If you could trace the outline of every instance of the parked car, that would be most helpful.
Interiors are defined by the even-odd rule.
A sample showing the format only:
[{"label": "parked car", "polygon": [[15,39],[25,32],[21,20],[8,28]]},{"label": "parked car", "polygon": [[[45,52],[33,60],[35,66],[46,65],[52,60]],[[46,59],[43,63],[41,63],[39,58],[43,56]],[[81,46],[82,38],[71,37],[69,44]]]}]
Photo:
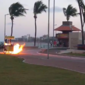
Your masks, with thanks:
[{"label": "parked car", "polygon": [[79,50],[85,50],[85,45],[79,44],[77,46],[78,51]]}]

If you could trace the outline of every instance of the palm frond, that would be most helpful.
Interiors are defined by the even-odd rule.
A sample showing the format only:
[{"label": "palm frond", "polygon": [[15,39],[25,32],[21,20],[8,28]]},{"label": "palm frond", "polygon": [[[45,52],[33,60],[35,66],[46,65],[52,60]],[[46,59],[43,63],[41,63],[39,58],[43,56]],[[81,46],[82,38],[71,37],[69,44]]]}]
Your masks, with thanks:
[{"label": "palm frond", "polygon": [[24,5],[21,5],[18,1],[17,3],[13,3],[9,8],[9,12],[11,16],[17,16],[15,17],[19,16],[23,16],[26,12],[26,9],[22,6]]},{"label": "palm frond", "polygon": [[38,14],[44,11],[45,12],[46,12],[47,6],[45,4],[44,5],[42,1],[37,1],[36,3],[35,1],[33,12],[35,13],[33,14]]},{"label": "palm frond", "polygon": [[38,9],[42,3],[41,1],[37,1],[36,3],[35,1],[34,7],[34,11],[33,9],[34,13],[36,13],[38,12]]},{"label": "palm frond", "polygon": [[67,16],[66,9],[67,8],[63,8],[63,12],[65,16]]},{"label": "palm frond", "polygon": [[83,8],[84,7],[84,3],[83,0],[76,0],[79,6]]},{"label": "palm frond", "polygon": [[79,14],[77,14],[77,9],[72,6],[73,5],[68,5],[68,7],[67,8],[63,8],[64,15],[66,16],[68,22],[68,20],[69,20],[71,16],[75,16]]},{"label": "palm frond", "polygon": [[66,11],[67,15],[72,16],[76,16],[77,14],[77,9],[75,7],[74,9],[72,5],[68,5],[67,10]]},{"label": "palm frond", "polygon": [[73,8],[71,12],[72,14],[70,15],[75,16],[77,15],[77,9]]},{"label": "palm frond", "polygon": [[83,8],[83,9],[85,13],[85,4]]},{"label": "palm frond", "polygon": [[38,10],[39,13],[44,12],[42,11],[46,12],[47,6],[43,4],[41,4],[40,8]]}]

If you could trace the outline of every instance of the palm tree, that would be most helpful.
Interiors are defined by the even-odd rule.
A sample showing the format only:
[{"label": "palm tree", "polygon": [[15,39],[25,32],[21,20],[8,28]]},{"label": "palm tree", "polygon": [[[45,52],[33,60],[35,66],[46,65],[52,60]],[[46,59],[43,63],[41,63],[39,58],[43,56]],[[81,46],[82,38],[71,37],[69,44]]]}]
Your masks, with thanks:
[{"label": "palm tree", "polygon": [[84,28],[85,20],[85,5],[84,2],[82,8],[84,9],[82,10],[83,16],[83,26]]},{"label": "palm tree", "polygon": [[18,2],[15,3],[14,3],[9,7],[9,11],[10,17],[12,23],[11,30],[11,37],[13,34],[13,23],[14,17],[24,16],[24,13],[26,13],[26,9]]},{"label": "palm tree", "polygon": [[34,3],[34,9],[33,10],[35,22],[35,35],[34,42],[34,46],[36,46],[36,40],[37,28],[36,20],[37,18],[37,14],[39,14],[43,12],[43,11],[46,12],[47,6],[45,4],[44,5],[42,1],[38,1]]},{"label": "palm tree", "polygon": [[77,13],[77,9],[75,7],[74,9],[72,5],[68,5],[68,7],[67,8],[63,8],[64,15],[65,15],[68,22],[71,16],[76,16],[77,15],[76,11]]},{"label": "palm tree", "polygon": [[[81,29],[82,29],[81,33],[82,32],[82,45],[84,45],[84,33],[83,33],[83,25],[85,24],[83,23],[82,15],[85,18],[83,15],[85,14],[85,12],[83,13],[83,9],[85,9],[84,7],[85,7],[83,2],[83,0],[77,0],[77,2],[79,7],[79,11],[81,12],[79,14],[80,14]],[[85,11],[85,10],[84,10]]]},{"label": "palm tree", "polygon": [[83,20],[84,22],[83,27],[85,23],[85,4],[83,10],[84,8],[83,16]]}]

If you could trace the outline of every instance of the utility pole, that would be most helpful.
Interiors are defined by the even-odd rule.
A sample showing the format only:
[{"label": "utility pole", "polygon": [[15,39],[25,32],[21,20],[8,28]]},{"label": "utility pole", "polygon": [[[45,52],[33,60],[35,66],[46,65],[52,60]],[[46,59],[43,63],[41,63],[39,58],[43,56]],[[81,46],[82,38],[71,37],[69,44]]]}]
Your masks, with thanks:
[{"label": "utility pole", "polygon": [[47,55],[47,59],[49,59],[49,35],[50,23],[50,0],[48,0],[48,46]]},{"label": "utility pole", "polygon": [[53,0],[53,37],[54,39],[54,35],[55,23],[55,0]]},{"label": "utility pole", "polygon": [[6,30],[6,16],[10,14],[5,14],[4,17],[4,40],[5,42]]}]

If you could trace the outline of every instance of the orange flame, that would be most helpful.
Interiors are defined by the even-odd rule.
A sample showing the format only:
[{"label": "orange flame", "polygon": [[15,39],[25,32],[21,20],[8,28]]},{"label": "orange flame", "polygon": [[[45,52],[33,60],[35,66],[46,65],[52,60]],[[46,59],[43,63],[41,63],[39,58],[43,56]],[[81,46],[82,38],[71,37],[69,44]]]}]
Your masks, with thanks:
[{"label": "orange flame", "polygon": [[[20,53],[23,49],[23,48],[25,45],[26,44],[21,45],[17,43],[17,45],[16,43],[13,47],[13,51],[5,51],[6,54],[16,54]],[[9,45],[7,44],[5,43],[5,45]]]}]

